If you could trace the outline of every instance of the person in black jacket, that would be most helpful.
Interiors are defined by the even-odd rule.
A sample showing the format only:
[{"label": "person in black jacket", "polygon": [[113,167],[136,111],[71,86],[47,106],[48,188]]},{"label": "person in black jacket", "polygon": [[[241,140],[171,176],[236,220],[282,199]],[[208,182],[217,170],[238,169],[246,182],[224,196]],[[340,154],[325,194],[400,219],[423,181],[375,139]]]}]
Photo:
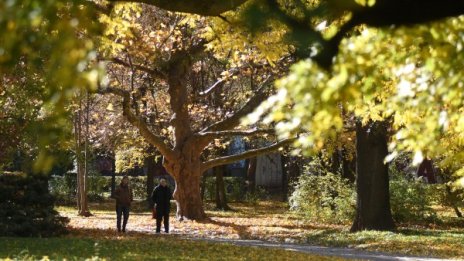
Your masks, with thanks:
[{"label": "person in black jacket", "polygon": [[167,185],[167,181],[164,179],[160,179],[160,183],[153,191],[152,195],[152,199],[155,205],[156,213],[156,233],[160,233],[161,228],[161,222],[163,219],[164,223],[165,232],[169,234],[169,222],[170,202],[172,195],[170,188]]}]

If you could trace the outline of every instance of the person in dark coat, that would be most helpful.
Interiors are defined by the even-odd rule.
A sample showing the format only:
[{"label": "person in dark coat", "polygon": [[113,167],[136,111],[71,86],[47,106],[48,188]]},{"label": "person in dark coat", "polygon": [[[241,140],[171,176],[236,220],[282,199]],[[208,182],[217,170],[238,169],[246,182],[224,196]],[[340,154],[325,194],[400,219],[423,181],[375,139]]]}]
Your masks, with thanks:
[{"label": "person in dark coat", "polygon": [[[131,203],[133,200],[133,195],[132,190],[129,185],[129,178],[125,175],[121,181],[121,184],[117,187],[114,193],[114,197],[116,200],[117,227],[118,232],[126,232],[126,226],[128,221]],[[122,230],[121,227],[121,218],[123,215],[123,219]]]},{"label": "person in dark coat", "polygon": [[152,198],[156,212],[156,233],[160,233],[161,227],[161,221],[164,220],[164,228],[166,233],[169,233],[169,222],[170,202],[172,195],[170,188],[167,185],[167,181],[164,179],[160,179],[160,184],[154,189],[152,194]]}]

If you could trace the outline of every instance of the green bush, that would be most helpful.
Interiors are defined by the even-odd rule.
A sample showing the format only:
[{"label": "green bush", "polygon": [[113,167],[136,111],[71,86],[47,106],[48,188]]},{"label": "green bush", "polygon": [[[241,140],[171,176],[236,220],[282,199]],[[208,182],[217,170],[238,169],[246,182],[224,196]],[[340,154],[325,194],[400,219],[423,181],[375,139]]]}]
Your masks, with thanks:
[{"label": "green bush", "polygon": [[[305,167],[305,172],[300,177],[294,188],[295,189],[289,200],[291,208],[302,214],[309,219],[333,223],[346,223],[351,221],[355,214],[356,196],[354,184],[350,184],[338,175],[333,174],[324,169],[317,158]],[[436,214],[432,207],[434,203],[446,202],[450,197],[445,192],[444,185],[435,185],[427,184],[420,178],[414,178],[403,171],[399,171],[391,163],[390,172],[390,203],[393,217],[398,222],[436,222],[438,219]]]},{"label": "green bush", "polygon": [[397,222],[426,221],[432,221],[437,219],[437,216],[432,206],[435,201],[437,193],[439,190],[439,186],[425,183],[421,178],[408,177],[406,174],[397,172],[394,168],[390,168],[390,201],[393,217]]},{"label": "green bush", "polygon": [[0,236],[38,236],[43,237],[59,235],[66,232],[65,226],[69,221],[67,218],[59,216],[58,212],[54,210],[54,206],[55,198],[49,193],[48,186],[48,177],[40,175],[29,175],[19,173],[15,174],[0,174]]},{"label": "green bush", "polygon": [[[77,177],[76,173],[67,173],[63,176],[52,176],[49,183],[50,191],[56,198],[58,203],[63,204],[68,204],[76,202]],[[111,188],[111,177],[105,176],[101,176],[99,173],[91,172],[87,179],[88,189],[88,199],[93,202],[102,200],[110,196]],[[130,184],[134,194],[134,198],[139,199],[146,199],[147,196],[146,191],[146,176],[140,176],[138,177],[130,177]],[[116,176],[116,187],[121,183],[122,176]]]},{"label": "green bush", "polygon": [[[147,197],[147,189],[146,180],[147,180],[146,176],[139,176],[135,177],[129,177],[130,179],[130,186],[136,199],[141,199],[145,200]],[[107,185],[109,189],[111,186],[111,177],[105,177],[106,179]],[[123,176],[117,176],[116,179],[116,187],[120,184],[122,177]],[[156,179],[155,181],[155,187],[157,184]],[[108,188],[108,192],[110,191]]]},{"label": "green bush", "polygon": [[[245,180],[240,177],[224,177],[224,188],[225,186],[227,200],[230,202],[238,202],[242,201],[247,200],[245,189]],[[216,192],[216,177],[208,177],[202,181],[205,181],[204,188],[205,190],[204,194],[205,196],[205,200],[215,200]]]},{"label": "green bush", "polygon": [[306,166],[304,172],[299,178],[289,199],[291,209],[303,214],[306,218],[315,221],[334,223],[344,223],[351,222],[354,216],[356,203],[354,186],[347,180],[342,179],[340,175],[336,175],[329,172],[323,175],[317,170],[316,175],[312,172],[313,168],[317,162],[313,162],[313,164]]},{"label": "green bush", "polygon": [[95,172],[91,172],[88,174],[90,174],[87,179],[88,189],[88,199],[91,201],[102,201],[105,197],[105,193],[109,191],[107,187],[107,178],[100,175],[102,174]]},{"label": "green bush", "polygon": [[52,176],[49,180],[49,185],[50,193],[55,197],[58,204],[69,204],[75,202],[76,192],[76,183],[75,172],[72,176],[70,173],[67,173],[63,176]]},{"label": "green bush", "polygon": [[253,190],[255,191],[247,191],[245,195],[245,201],[251,203],[256,204],[259,200],[268,199],[270,198],[270,194],[269,193],[264,187],[258,186]]}]

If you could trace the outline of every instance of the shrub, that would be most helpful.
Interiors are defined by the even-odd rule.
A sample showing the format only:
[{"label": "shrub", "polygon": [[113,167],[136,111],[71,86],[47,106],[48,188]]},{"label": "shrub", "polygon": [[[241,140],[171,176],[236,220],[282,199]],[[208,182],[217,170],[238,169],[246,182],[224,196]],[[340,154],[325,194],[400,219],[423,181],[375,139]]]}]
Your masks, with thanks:
[{"label": "shrub", "polygon": [[50,193],[55,197],[57,204],[70,204],[75,202],[76,194],[76,173],[67,173],[62,176],[51,176],[49,180],[49,187]]},{"label": "shrub", "polygon": [[[227,200],[230,202],[237,202],[247,200],[246,196],[247,194],[245,190],[245,180],[240,177],[224,177],[224,185],[225,187]],[[216,192],[216,177],[208,177],[202,181],[206,182],[204,185],[205,193],[204,191],[205,200],[215,200]]]},{"label": "shrub", "polygon": [[[63,176],[52,176],[49,183],[51,194],[56,197],[58,203],[63,204],[68,204],[76,202],[77,177],[76,173],[67,173]],[[111,177],[103,176],[95,172],[91,172],[87,179],[88,189],[88,197],[89,201],[100,201],[110,196],[111,188]],[[146,191],[146,176],[140,176],[138,177],[130,177],[130,184],[134,194],[134,198],[139,199],[146,199],[147,196]],[[122,176],[116,176],[115,183],[117,187],[121,182]]]},{"label": "shrub", "polygon": [[437,218],[436,214],[432,207],[439,186],[427,184],[420,178],[408,177],[406,174],[397,172],[394,168],[390,168],[390,201],[393,217],[398,222],[425,221],[429,221],[436,220]]},{"label": "shrub", "polygon": [[347,180],[342,179],[340,175],[336,175],[326,171],[325,175],[320,175],[320,167],[317,171],[317,176],[312,171],[317,164],[317,160],[311,164],[305,167],[305,171],[299,178],[289,199],[291,209],[300,213],[310,220],[333,223],[346,223],[352,221],[355,213],[355,207],[356,203],[354,186]]},{"label": "shrub", "polygon": [[[309,219],[333,223],[343,223],[351,221],[355,214],[356,196],[354,184],[350,184],[339,176],[326,171],[317,158],[309,163],[305,168],[304,174],[300,177],[294,188],[295,189],[289,200],[291,208],[302,214]],[[445,195],[444,185],[433,185],[427,184],[420,178],[414,178],[414,175],[408,175],[405,169],[399,170],[394,164],[390,164],[390,202],[393,218],[398,222],[424,222],[437,221],[437,216],[432,207],[434,203],[447,200]]]},{"label": "shrub", "polygon": [[259,200],[268,199],[270,198],[270,194],[269,193],[264,187],[258,186],[253,190],[255,191],[247,191],[245,195],[245,201],[251,203],[256,204]]},{"label": "shrub", "polygon": [[69,221],[67,218],[59,216],[58,212],[54,210],[54,206],[55,198],[49,193],[48,186],[48,177],[40,175],[29,175],[19,173],[15,174],[0,174],[0,236],[39,236],[44,237],[58,235],[66,232],[65,226]]},{"label": "shrub", "polygon": [[[146,176],[139,176],[135,177],[130,177],[130,186],[133,192],[134,196],[134,198],[139,199],[143,199],[143,200],[147,199],[147,191],[146,180],[147,180]],[[122,177],[123,176],[117,176],[116,179],[116,187],[120,184]],[[106,177],[107,183],[107,185],[110,189],[111,185],[111,177]],[[155,186],[157,185],[155,180]]]},{"label": "shrub", "polygon": [[90,172],[88,178],[87,176],[88,192],[87,190],[88,195],[88,199],[91,201],[102,201],[105,197],[104,192],[108,192],[107,187],[107,178],[103,177],[100,173],[96,172]]}]

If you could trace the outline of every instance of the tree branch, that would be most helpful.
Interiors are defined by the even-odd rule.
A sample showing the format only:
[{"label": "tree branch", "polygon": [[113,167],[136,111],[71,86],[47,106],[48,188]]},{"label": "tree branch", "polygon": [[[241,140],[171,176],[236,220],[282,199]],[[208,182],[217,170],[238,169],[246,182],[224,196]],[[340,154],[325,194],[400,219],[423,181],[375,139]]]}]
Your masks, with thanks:
[{"label": "tree branch", "polygon": [[109,0],[109,2],[134,2],[143,3],[156,6],[169,11],[190,13],[195,14],[206,16],[216,16],[221,14],[227,11],[233,10],[244,3],[249,0],[182,0],[125,0]]},{"label": "tree branch", "polygon": [[123,98],[122,104],[123,108],[123,114],[130,123],[138,129],[140,133],[147,141],[158,149],[161,154],[169,158],[173,158],[174,154],[170,147],[165,144],[163,138],[152,133],[145,122],[139,117],[138,117],[132,113],[130,103],[130,93],[127,91],[122,89],[110,87],[104,88],[99,88],[98,93],[103,94],[107,94],[109,93],[117,95]]},{"label": "tree branch", "polygon": [[231,136],[251,136],[261,134],[275,134],[275,131],[272,129],[258,129],[254,128],[256,129],[246,130],[230,130],[211,132],[200,132],[196,134],[197,136],[204,137],[208,137],[211,139],[215,138],[219,138]]},{"label": "tree branch", "polygon": [[353,28],[359,25],[364,24],[375,27],[399,26],[404,25],[408,26],[423,23],[429,22],[449,17],[459,16],[464,13],[464,0],[407,0],[377,0],[374,6],[370,7],[361,7],[355,4],[351,9],[345,10],[352,12],[352,18],[342,26],[336,35],[330,39],[323,42],[323,51],[315,57],[315,61],[325,69],[330,69],[334,58],[338,53],[340,43]]},{"label": "tree branch", "polygon": [[101,58],[100,61],[108,61],[117,64],[121,65],[128,68],[134,68],[138,70],[139,71],[145,72],[153,76],[164,79],[167,76],[162,72],[142,65],[136,64],[131,64],[122,60],[118,58],[108,58],[110,59]]},{"label": "tree branch", "polygon": [[269,146],[257,149],[247,151],[239,154],[228,156],[221,157],[207,161],[202,163],[201,168],[202,173],[207,170],[216,166],[228,164],[241,160],[273,152],[284,146],[288,145],[295,141],[296,138],[292,138],[290,139],[286,139],[275,143]]},{"label": "tree branch", "polygon": [[[211,86],[206,90],[204,91],[199,93],[200,96],[206,96],[208,95],[217,88],[221,87],[227,82],[227,78],[223,78],[221,79],[220,79]],[[229,72],[229,77],[234,76],[238,74],[239,70],[235,69],[236,70],[231,70],[230,74]]]},{"label": "tree branch", "polygon": [[268,77],[261,85],[256,92],[256,94],[247,101],[244,106],[229,117],[221,121],[215,123],[207,127],[200,132],[204,133],[207,132],[224,131],[230,129],[232,129],[238,125],[239,125],[241,119],[250,113],[254,111],[268,96],[266,92],[264,92],[265,87],[267,87],[266,84],[270,81],[272,77]]}]

